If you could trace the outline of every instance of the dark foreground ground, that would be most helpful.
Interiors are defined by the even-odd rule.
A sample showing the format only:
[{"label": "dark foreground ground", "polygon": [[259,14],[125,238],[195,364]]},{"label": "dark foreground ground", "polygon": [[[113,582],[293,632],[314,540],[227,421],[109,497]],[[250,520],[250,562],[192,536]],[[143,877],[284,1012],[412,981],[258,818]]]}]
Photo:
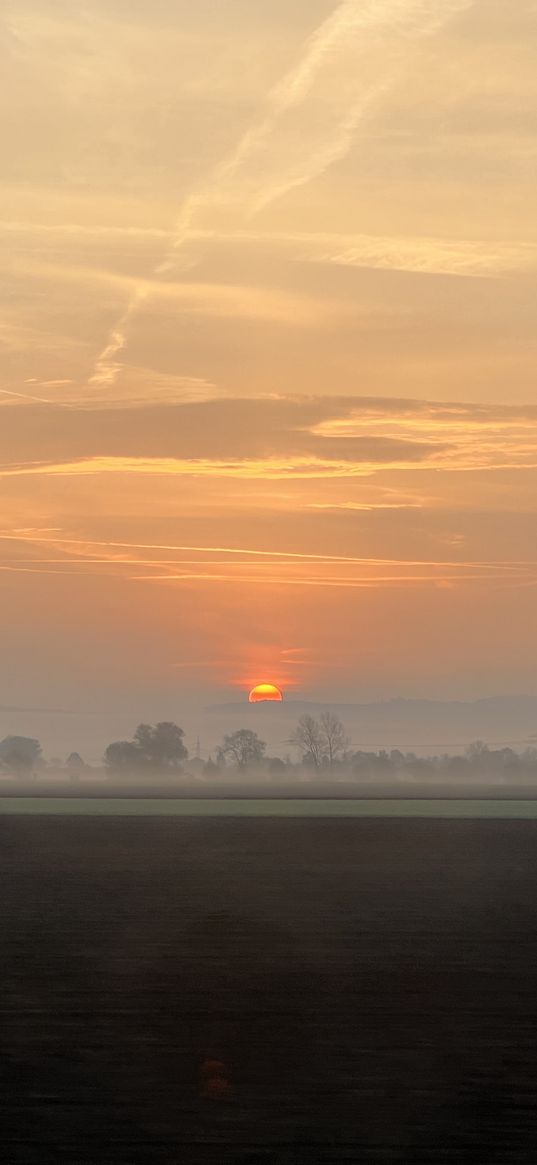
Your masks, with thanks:
[{"label": "dark foreground ground", "polygon": [[0,817],[0,1159],[5,1163],[97,1164],[150,1162],[281,1165],[338,1163],[537,1162],[537,821],[162,819]]}]

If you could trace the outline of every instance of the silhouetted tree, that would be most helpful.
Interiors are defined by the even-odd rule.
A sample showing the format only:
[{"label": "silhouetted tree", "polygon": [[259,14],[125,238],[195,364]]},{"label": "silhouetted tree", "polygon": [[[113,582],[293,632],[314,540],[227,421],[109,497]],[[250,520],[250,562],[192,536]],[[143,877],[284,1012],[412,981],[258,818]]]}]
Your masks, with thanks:
[{"label": "silhouetted tree", "polygon": [[134,742],[141,752],[149,768],[160,770],[177,769],[188,756],[188,751],[183,742],[184,731],[173,722],[159,722],[155,727],[144,724],[139,725],[134,735]]},{"label": "silhouetted tree", "polygon": [[18,736],[8,736],[0,742],[0,765],[18,775],[30,775],[41,756],[41,746],[36,739]]},{"label": "silhouetted tree", "polygon": [[323,760],[324,750],[324,741],[323,732],[319,723],[310,714],[305,714],[299,719],[297,727],[290,737],[290,742],[301,750],[304,762],[312,764],[316,768],[320,768]]},{"label": "silhouetted tree", "polygon": [[281,774],[285,773],[286,766],[284,762],[281,758],[277,757],[273,757],[269,758],[265,758],[268,765],[269,773],[282,775]]},{"label": "silhouetted tree", "polygon": [[334,762],[342,758],[348,748],[350,741],[346,733],[343,725],[338,716],[328,710],[320,714],[319,721],[322,737],[323,752],[327,759],[329,765],[332,766]]},{"label": "silhouetted tree", "polygon": [[160,772],[179,771],[182,762],[188,758],[188,752],[183,742],[184,731],[173,722],[160,722],[155,726],[144,724],[139,725],[132,741],[122,741],[110,743],[105,753],[105,765],[110,769],[119,773],[144,771],[151,772]]},{"label": "silhouetted tree", "polygon": [[473,763],[477,762],[481,763],[483,759],[489,755],[489,747],[483,741],[478,740],[470,744],[466,751],[466,756],[469,761]]},{"label": "silhouetted tree", "polygon": [[66,767],[70,775],[71,782],[76,783],[80,780],[80,776],[86,767],[82,758],[78,752],[72,752],[68,757],[66,761]]},{"label": "silhouetted tree", "polygon": [[114,772],[121,773],[135,772],[140,770],[143,766],[143,755],[140,749],[131,741],[118,741],[110,744],[106,749],[104,759],[106,767]]},{"label": "silhouetted tree", "polygon": [[266,745],[253,730],[246,729],[240,729],[229,735],[225,735],[221,751],[224,757],[229,757],[242,769],[250,765],[260,763],[264,755]]},{"label": "silhouetted tree", "polygon": [[85,768],[85,763],[78,752],[73,752],[67,757],[66,764],[67,769],[73,772],[79,772]]}]

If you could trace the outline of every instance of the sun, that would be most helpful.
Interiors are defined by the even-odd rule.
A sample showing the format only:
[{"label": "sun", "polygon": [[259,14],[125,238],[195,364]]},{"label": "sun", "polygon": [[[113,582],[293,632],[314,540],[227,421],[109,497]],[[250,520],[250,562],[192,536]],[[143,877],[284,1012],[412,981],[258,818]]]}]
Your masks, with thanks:
[{"label": "sun", "polygon": [[266,702],[283,702],[283,695],[281,691],[276,685],[269,683],[260,683],[253,687],[249,694],[249,703]]}]

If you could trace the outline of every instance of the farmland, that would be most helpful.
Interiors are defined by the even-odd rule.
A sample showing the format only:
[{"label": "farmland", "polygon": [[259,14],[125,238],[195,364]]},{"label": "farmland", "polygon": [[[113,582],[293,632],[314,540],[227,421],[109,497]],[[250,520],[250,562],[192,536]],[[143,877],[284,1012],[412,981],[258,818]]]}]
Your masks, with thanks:
[{"label": "farmland", "polygon": [[2,1016],[2,1081],[0,1115],[4,1151],[10,1163],[80,1162],[84,1165],[149,1162],[236,1163],[414,1162],[535,1161],[537,1147],[535,1030],[537,1026],[537,827],[532,820],[474,817],[467,819],[400,817],[217,817],[208,808],[192,817],[74,813],[0,815]]}]

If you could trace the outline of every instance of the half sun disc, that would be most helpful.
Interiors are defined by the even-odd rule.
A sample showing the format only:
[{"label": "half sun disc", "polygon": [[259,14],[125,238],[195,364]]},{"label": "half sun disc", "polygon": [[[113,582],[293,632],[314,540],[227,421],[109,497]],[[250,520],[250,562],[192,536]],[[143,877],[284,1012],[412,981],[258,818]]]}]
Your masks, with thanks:
[{"label": "half sun disc", "polygon": [[254,703],[267,701],[272,702],[283,702],[283,697],[282,692],[276,685],[268,683],[260,683],[253,688],[249,694],[249,702]]}]

